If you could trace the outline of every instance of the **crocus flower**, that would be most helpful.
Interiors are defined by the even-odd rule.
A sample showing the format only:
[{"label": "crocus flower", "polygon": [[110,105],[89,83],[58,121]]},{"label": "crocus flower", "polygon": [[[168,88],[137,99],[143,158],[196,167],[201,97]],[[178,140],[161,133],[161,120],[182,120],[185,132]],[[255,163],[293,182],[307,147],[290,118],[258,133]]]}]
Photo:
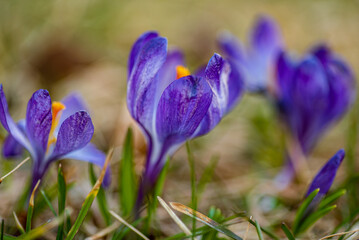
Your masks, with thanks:
[{"label": "crocus flower", "polygon": [[177,50],[167,52],[167,40],[154,32],[145,32],[134,44],[129,57],[128,72],[127,106],[132,116],[140,126],[144,133],[148,146],[147,159],[139,195],[148,193],[153,187],[165,163],[167,157],[173,154],[185,141],[208,133],[237,102],[242,91],[242,82],[237,72],[231,71],[229,63],[217,54],[211,58],[205,70],[200,72],[196,75],[191,75],[188,69],[184,67],[184,61],[181,52]]},{"label": "crocus flower", "polygon": [[[9,113],[7,101],[1,83],[0,88],[0,121],[9,134],[5,140],[3,146],[3,153],[4,157],[15,157],[22,154],[23,149],[26,149],[30,154],[33,160],[33,172],[32,187],[43,177],[51,163],[57,160],[68,158],[90,162],[103,167],[106,155],[89,142],[94,134],[94,128],[89,114],[82,100],[79,96],[74,94],[67,97],[61,102],[52,102],[49,94],[47,90],[41,89],[35,92],[30,99],[27,106],[26,118],[15,123]],[[108,174],[105,181],[108,185],[109,179]]]},{"label": "crocus flower", "polygon": [[[328,47],[321,45],[314,48],[303,59],[296,61],[289,58],[284,51],[279,55],[277,63],[277,83],[275,93],[275,99],[281,118],[287,127],[293,141],[299,148],[302,156],[307,156],[318,140],[322,135],[330,126],[341,118],[349,108],[355,97],[355,80],[351,71],[345,61],[334,55]],[[295,165],[292,161],[298,161],[290,155],[291,159],[283,172],[287,182],[292,177],[295,170]]]},{"label": "crocus flower", "polygon": [[301,60],[297,62],[290,60],[286,53],[281,53],[278,59],[277,66],[277,83],[276,100],[280,114],[283,120],[288,127],[292,136],[299,144],[304,154],[307,155],[314,146],[318,139],[328,127],[342,117],[349,108],[355,97],[355,80],[351,71],[346,62],[334,55],[328,47],[321,45],[316,47],[306,56]]},{"label": "crocus flower", "polygon": [[249,44],[245,49],[237,39],[237,38],[228,32],[221,34],[218,40],[219,46],[221,50],[231,63],[232,67],[237,69],[243,76],[247,90],[251,92],[262,92],[267,90],[272,79],[274,71],[276,58],[279,52],[284,48],[281,34],[279,28],[272,18],[263,15],[258,18],[252,30],[249,35]]}]

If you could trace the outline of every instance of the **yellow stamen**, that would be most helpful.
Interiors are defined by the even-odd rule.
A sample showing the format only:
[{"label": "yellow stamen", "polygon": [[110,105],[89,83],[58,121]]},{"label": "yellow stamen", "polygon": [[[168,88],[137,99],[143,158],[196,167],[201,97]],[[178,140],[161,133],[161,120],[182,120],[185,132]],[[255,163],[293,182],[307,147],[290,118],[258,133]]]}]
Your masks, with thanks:
[{"label": "yellow stamen", "polygon": [[52,104],[52,123],[49,135],[48,145],[47,148],[49,148],[49,146],[55,142],[56,142],[56,137],[54,136],[54,132],[59,122],[59,120],[61,116],[62,110],[66,109],[65,108],[65,105],[60,102],[58,102],[54,101]]},{"label": "yellow stamen", "polygon": [[189,69],[181,65],[178,65],[176,68],[176,79],[177,79],[190,75],[190,73]]}]

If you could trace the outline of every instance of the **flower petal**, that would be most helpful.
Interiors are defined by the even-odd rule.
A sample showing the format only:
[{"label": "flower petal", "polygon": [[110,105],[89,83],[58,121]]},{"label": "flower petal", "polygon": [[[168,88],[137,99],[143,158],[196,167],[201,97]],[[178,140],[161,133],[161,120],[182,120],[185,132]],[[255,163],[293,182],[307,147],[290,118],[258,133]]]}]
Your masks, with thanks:
[{"label": "flower petal", "polygon": [[[2,152],[4,157],[6,158],[17,157],[21,156],[23,153],[24,147],[20,144],[18,142],[10,133],[5,139],[3,143],[3,148]],[[17,125],[21,131],[25,134],[25,120],[20,120]]]},{"label": "flower petal", "polygon": [[7,101],[3,90],[3,86],[4,85],[0,84],[0,121],[5,129],[16,139],[16,141],[26,148],[30,153],[33,157],[35,153],[29,141],[26,137],[25,135],[13,120],[9,114]]},{"label": "flower petal", "polygon": [[279,28],[273,19],[268,16],[263,15],[258,18],[252,31],[250,35],[250,41],[252,50],[260,54],[268,56],[272,55],[278,51],[283,47],[282,37]]},{"label": "flower petal", "polygon": [[37,154],[37,158],[40,159],[43,157],[46,151],[50,131],[52,123],[51,103],[51,99],[48,90],[40,89],[33,94],[29,101],[27,106],[26,119],[26,132],[29,139],[31,143]]},{"label": "flower petal", "polygon": [[191,137],[206,114],[211,103],[212,99],[212,92],[208,84],[204,79],[191,76],[187,76],[179,79],[170,84],[163,93],[160,99],[156,115],[156,127],[159,141],[165,144],[165,148],[169,148],[177,144],[183,143],[183,142]]},{"label": "flower petal", "polygon": [[221,34],[220,35],[218,39],[218,44],[221,50],[227,57],[232,58],[237,61],[242,62],[244,61],[244,56],[241,44],[237,39],[235,36],[234,36],[229,32],[225,32]]},{"label": "flower petal", "polygon": [[284,116],[288,117],[288,121],[292,132],[299,141],[305,154],[308,153],[326,126],[323,122],[323,114],[327,108],[327,99],[329,92],[329,88],[324,69],[321,63],[314,56],[308,56],[299,63],[293,75],[293,81],[289,90],[291,95],[290,101],[287,105]]},{"label": "flower petal", "polygon": [[84,100],[80,94],[78,93],[72,93],[68,95],[63,99],[62,98],[61,103],[64,104],[65,108],[62,112],[59,122],[59,126],[69,117],[75,113],[79,111],[85,111],[89,112],[88,108]]},{"label": "flower petal", "polygon": [[154,110],[157,104],[155,104],[155,98],[157,89],[158,73],[166,59],[167,53],[167,40],[161,37],[157,37],[148,41],[143,47],[138,54],[137,60],[129,77],[127,91],[127,102],[128,108],[133,118],[149,133],[153,128],[154,115],[155,111]]},{"label": "flower petal", "polygon": [[322,196],[326,195],[330,188],[335,178],[337,171],[343,160],[345,156],[345,150],[341,149],[325,164],[317,174],[313,180],[306,194],[307,197],[312,191],[313,191],[318,188],[320,189],[317,196]]},{"label": "flower petal", "polygon": [[139,53],[143,46],[150,40],[156,37],[158,37],[158,33],[156,32],[146,32],[140,36],[133,46],[130,53],[128,63],[128,73],[130,76],[133,69],[133,67],[137,59]]},{"label": "flower petal", "polygon": [[164,90],[169,86],[169,84],[176,80],[176,75],[177,75],[176,71],[176,67],[180,65],[183,66],[184,64],[184,58],[183,53],[179,50],[175,49],[175,50],[168,51],[166,60],[162,67],[161,68],[158,74],[158,78],[159,80],[157,84],[158,85],[157,96],[156,95],[157,101],[156,100],[157,103],[159,99]]},{"label": "flower petal", "polygon": [[[106,154],[96,148],[96,146],[90,143],[84,147],[75,151],[73,151],[63,156],[63,158],[66,158],[78,160],[92,163],[97,165],[102,168],[105,162],[106,158]],[[104,186],[109,186],[110,182],[111,182],[110,175],[110,168],[107,169],[104,181]]]},{"label": "flower petal", "polygon": [[86,111],[79,111],[67,118],[60,127],[59,133],[58,133],[56,145],[50,159],[53,160],[61,156],[80,149],[86,146],[90,141],[93,135],[94,131],[94,127],[92,123],[91,119],[89,115]]}]

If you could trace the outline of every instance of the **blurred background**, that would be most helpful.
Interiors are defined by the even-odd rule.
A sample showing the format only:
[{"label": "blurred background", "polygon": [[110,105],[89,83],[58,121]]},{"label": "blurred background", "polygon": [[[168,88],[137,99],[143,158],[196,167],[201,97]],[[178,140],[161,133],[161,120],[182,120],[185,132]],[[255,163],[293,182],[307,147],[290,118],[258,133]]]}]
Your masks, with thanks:
[{"label": "blurred background", "polygon": [[[3,84],[13,119],[18,120],[25,116],[26,105],[33,92],[40,88],[48,89],[53,100],[60,100],[72,91],[80,92],[88,104],[95,127],[93,142],[105,151],[114,145],[120,153],[128,126],[135,128],[136,165],[137,173],[141,173],[146,150],[146,146],[142,135],[128,113],[126,105],[127,58],[132,45],[139,35],[148,30],[156,30],[163,36],[167,37],[170,46],[176,46],[184,51],[189,69],[193,71],[207,62],[214,52],[219,52],[215,39],[222,30],[230,31],[246,44],[249,32],[258,14],[268,14],[279,24],[287,49],[299,57],[315,44],[325,42],[347,61],[357,77],[359,72],[359,1],[310,0],[298,1],[277,0],[273,1],[211,0],[148,1],[142,0],[123,1],[99,0],[0,0],[0,80]],[[207,164],[217,162],[212,181],[206,188],[199,202],[199,210],[206,212],[211,205],[217,205],[225,214],[235,210],[245,210],[265,224],[268,218],[272,221],[285,218],[294,219],[289,207],[280,211],[271,212],[279,203],[270,196],[272,190],[268,185],[280,170],[283,161],[284,145],[283,132],[271,103],[263,97],[255,95],[245,95],[235,109],[208,135],[191,142],[191,147],[195,155],[198,179],[203,172]],[[295,187],[281,193],[284,197],[287,206],[295,206],[304,194],[309,182],[322,165],[340,148],[346,148],[352,113],[349,114],[325,134],[309,158],[309,179],[294,183]],[[188,203],[190,199],[190,179],[185,148],[181,148],[171,160],[163,196],[167,200]],[[82,168],[87,167],[86,163],[68,161],[68,180],[78,182],[70,193],[69,204],[80,205],[91,186]],[[0,199],[8,199],[0,205],[0,215],[7,216],[11,213],[11,206],[20,194],[6,187],[0,191]],[[20,179],[19,188],[27,181],[30,171],[22,169],[15,174],[14,179]],[[347,167],[344,161],[335,184],[339,184],[344,177]],[[53,168],[47,176],[49,182],[57,176]],[[115,175],[120,155],[112,163]],[[1,175],[9,168],[5,162],[0,168]],[[334,226],[337,220],[328,217],[328,226]],[[115,180],[108,194],[112,194],[117,189]],[[169,235],[177,230],[169,227],[165,230]],[[168,216],[159,214],[159,221],[165,221]],[[325,231],[325,225],[317,231]],[[1,137],[6,135],[2,128]]]}]

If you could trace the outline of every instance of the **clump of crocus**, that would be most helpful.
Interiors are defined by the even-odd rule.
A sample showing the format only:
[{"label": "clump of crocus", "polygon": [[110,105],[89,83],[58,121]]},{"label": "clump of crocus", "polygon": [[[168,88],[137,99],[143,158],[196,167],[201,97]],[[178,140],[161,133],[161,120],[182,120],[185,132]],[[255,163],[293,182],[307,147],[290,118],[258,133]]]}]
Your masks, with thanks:
[{"label": "clump of crocus", "polygon": [[244,48],[237,38],[228,32],[221,34],[218,40],[219,45],[221,50],[230,61],[232,68],[236,68],[244,78],[246,89],[251,92],[260,92],[267,91],[271,81],[274,77],[273,72],[274,74],[275,63],[278,55],[284,47],[281,34],[279,28],[272,18],[263,15],[259,17],[249,35],[248,46]]},{"label": "clump of crocus", "polygon": [[[43,177],[52,162],[67,158],[80,160],[93,163],[102,167],[105,160],[105,154],[92,145],[90,141],[94,133],[94,128],[89,114],[82,100],[79,96],[74,94],[67,97],[60,102],[52,102],[49,94],[47,90],[41,89],[35,92],[29,100],[25,119],[15,123],[9,113],[7,101],[1,83],[0,88],[0,121],[9,134],[5,140],[3,146],[3,153],[4,157],[15,157],[22,154],[23,149],[26,149],[30,154],[33,161],[33,172],[32,187]],[[105,183],[109,183],[108,175]]]},{"label": "clump of crocus", "polygon": [[[308,155],[315,144],[325,131],[334,123],[340,119],[349,108],[355,97],[355,80],[351,71],[345,61],[334,55],[328,47],[322,45],[315,48],[301,60],[295,61],[289,58],[287,54],[283,52],[279,55],[277,63],[277,81],[275,93],[275,101],[278,107],[279,113],[288,130],[295,145],[299,146],[300,150],[304,156]],[[288,171],[293,171],[293,165],[289,165]],[[298,160],[292,157],[292,161]]]},{"label": "clump of crocus", "polygon": [[182,53],[177,50],[167,52],[167,40],[154,32],[146,32],[136,41],[129,56],[128,71],[127,105],[132,117],[138,122],[146,137],[148,148],[146,164],[140,188],[139,199],[152,190],[165,163],[167,156],[171,156],[185,141],[208,133],[235,104],[242,92],[242,83],[238,73],[231,70],[229,63],[217,54],[211,58],[205,70],[196,75],[191,75],[189,70],[185,67]]}]

